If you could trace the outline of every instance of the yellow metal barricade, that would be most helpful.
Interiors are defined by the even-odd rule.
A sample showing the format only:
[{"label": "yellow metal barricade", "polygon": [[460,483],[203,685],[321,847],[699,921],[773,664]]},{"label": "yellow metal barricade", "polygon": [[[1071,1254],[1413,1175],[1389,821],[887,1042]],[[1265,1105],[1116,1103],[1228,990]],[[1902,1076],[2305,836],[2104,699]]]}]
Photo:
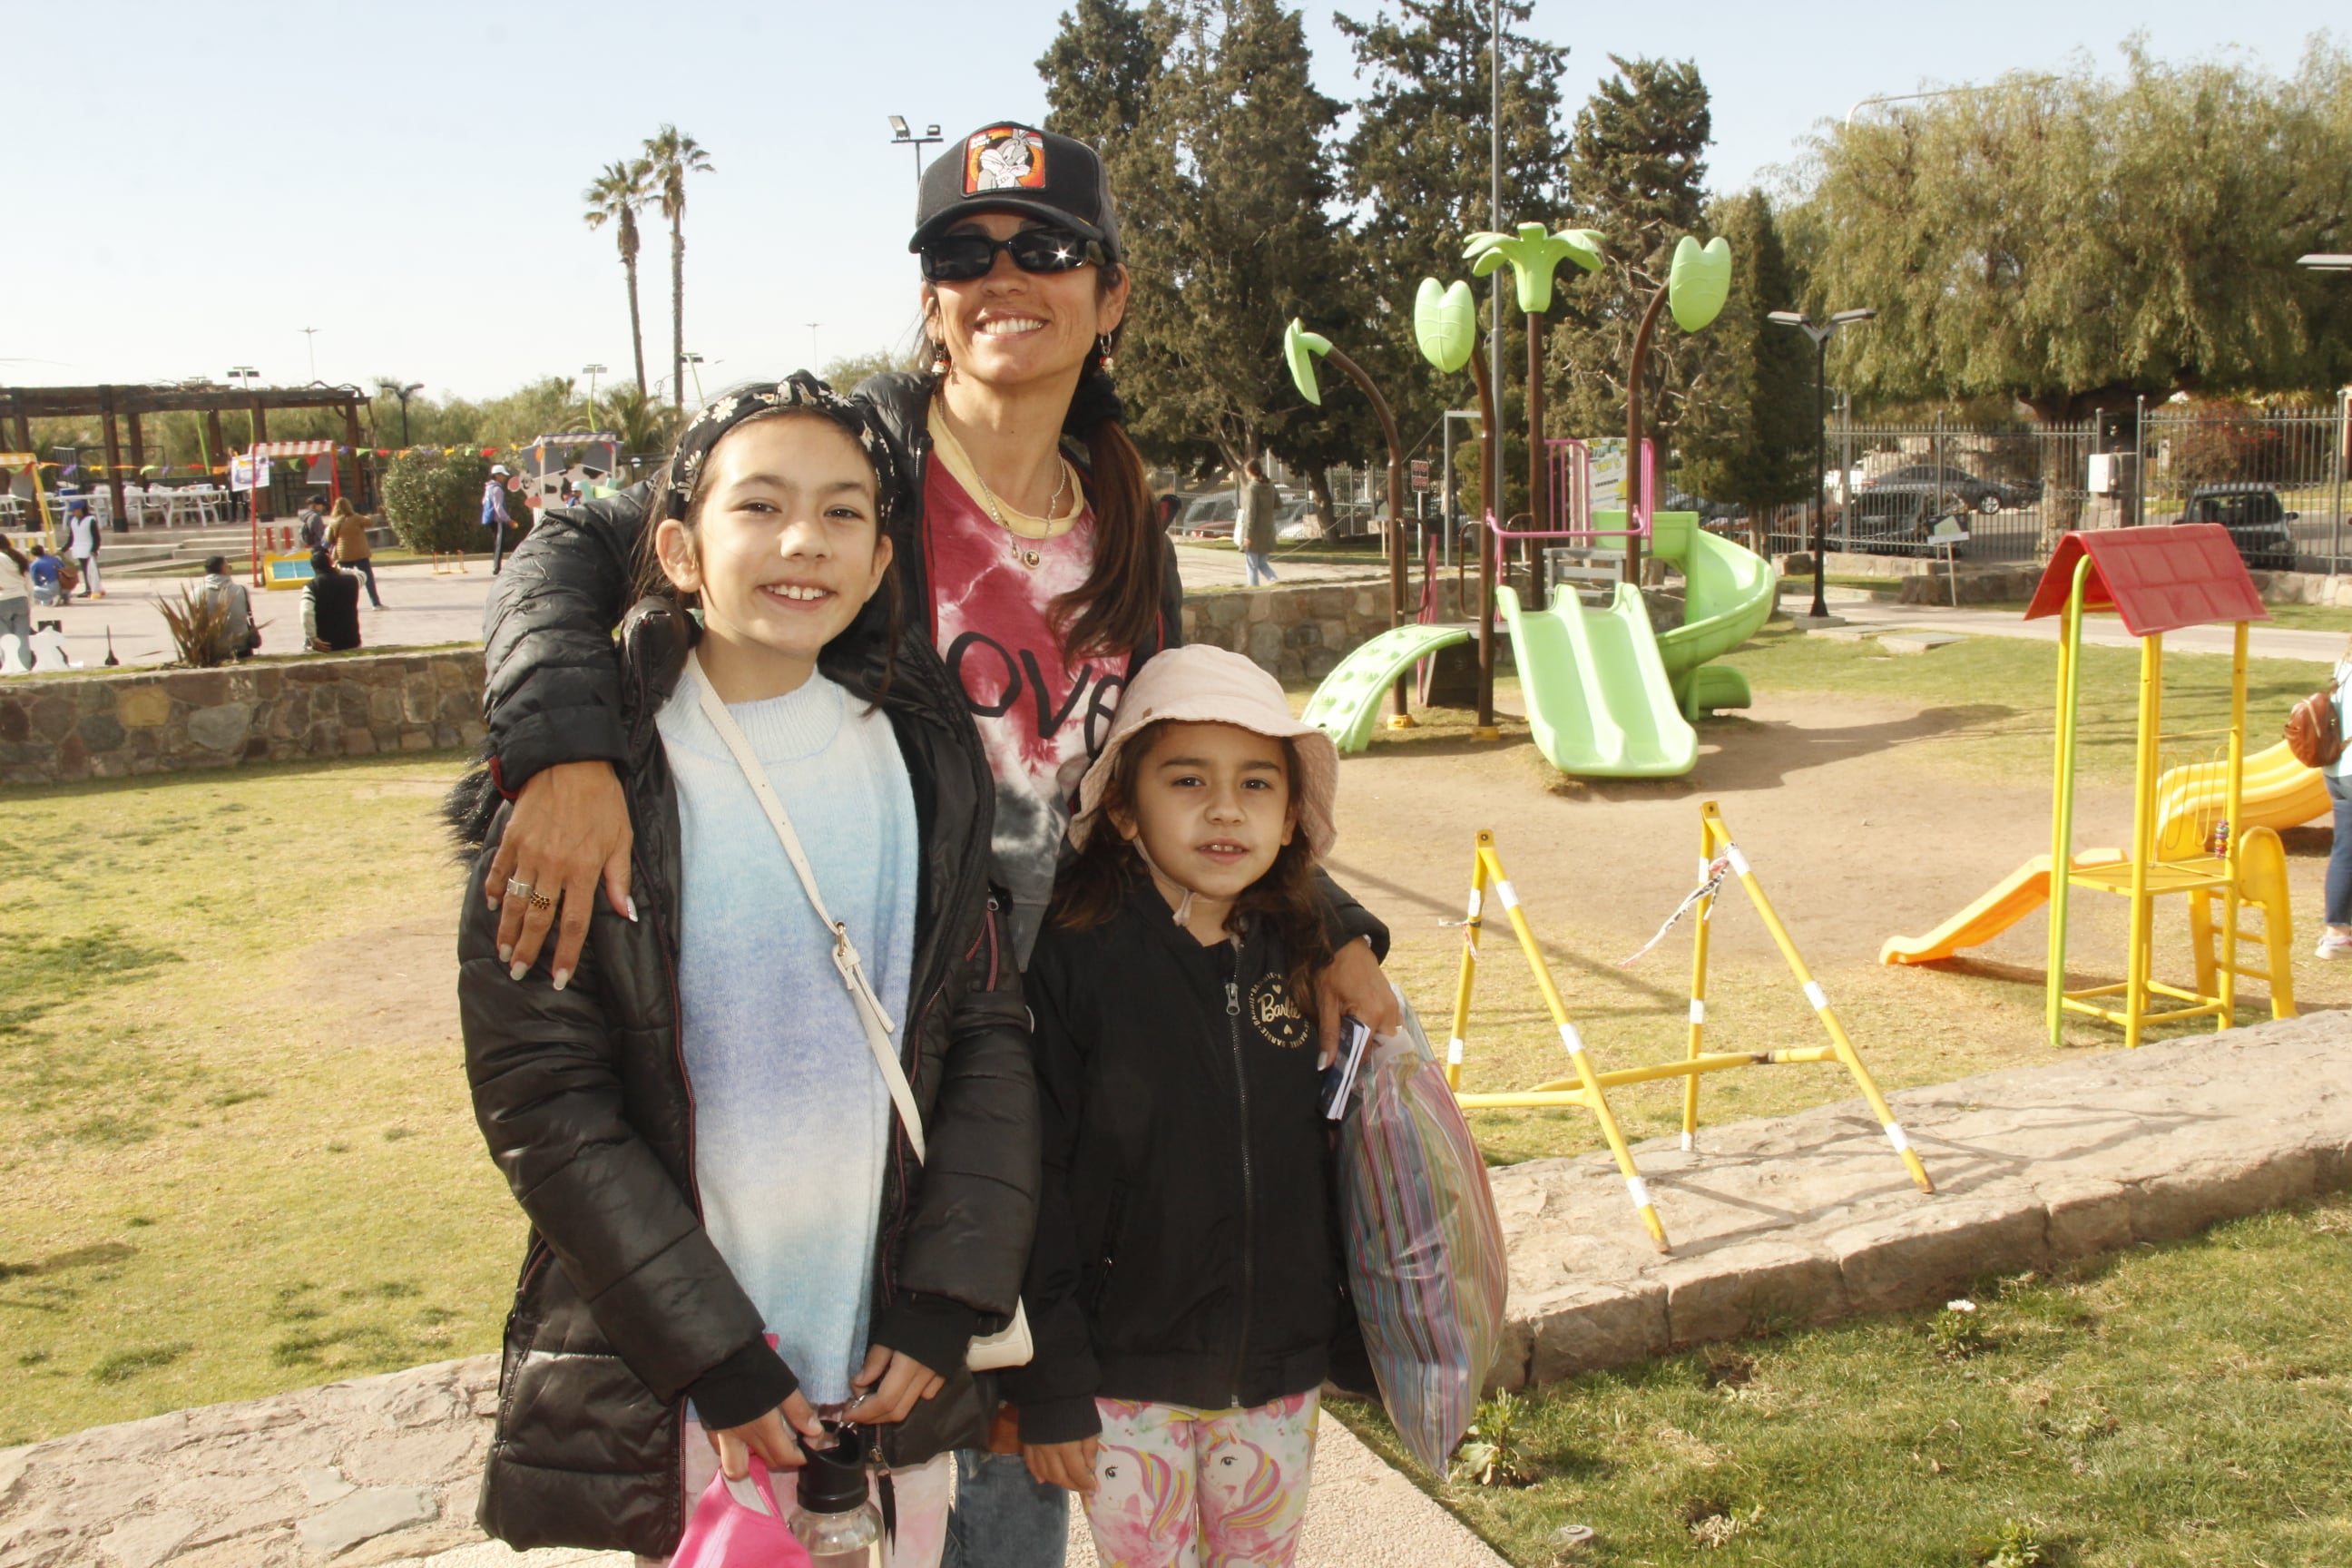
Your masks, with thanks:
[{"label": "yellow metal barricade", "polygon": [[[1474,1110],[1578,1106],[1594,1114],[1646,1230],[1661,1252],[1668,1247],[1662,1222],[1606,1096],[1608,1089],[1680,1077],[1685,1081],[1682,1142],[1685,1151],[1695,1147],[1700,1078],[1711,1072],[1759,1066],[1834,1061],[1846,1068],[1914,1183],[1925,1193],[1935,1189],[1916,1153],[1864,1064],[1820,984],[1813,977],[1713,801],[1702,805],[1701,889],[1695,900],[1696,929],[1686,1054],[1683,1060],[1599,1071],[1552,978],[1490,830],[1478,831],[1447,1058],[1447,1079],[1463,1108]],[[1705,1048],[1709,919],[1724,877],[1735,878],[1746,891],[1830,1038],[1828,1046],[1767,1051],[1711,1051]],[[1462,1093],[1459,1087],[1484,922],[1490,899],[1500,903],[1568,1053],[1576,1076],[1500,1093]]]}]

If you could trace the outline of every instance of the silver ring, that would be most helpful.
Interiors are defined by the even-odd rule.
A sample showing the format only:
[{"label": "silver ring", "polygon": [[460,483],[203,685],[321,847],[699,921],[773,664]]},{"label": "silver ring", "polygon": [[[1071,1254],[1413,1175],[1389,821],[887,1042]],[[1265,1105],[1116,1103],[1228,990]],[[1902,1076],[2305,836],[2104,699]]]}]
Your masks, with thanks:
[{"label": "silver ring", "polygon": [[519,878],[510,878],[505,889],[508,896],[524,900],[528,900],[532,896],[532,886]]}]

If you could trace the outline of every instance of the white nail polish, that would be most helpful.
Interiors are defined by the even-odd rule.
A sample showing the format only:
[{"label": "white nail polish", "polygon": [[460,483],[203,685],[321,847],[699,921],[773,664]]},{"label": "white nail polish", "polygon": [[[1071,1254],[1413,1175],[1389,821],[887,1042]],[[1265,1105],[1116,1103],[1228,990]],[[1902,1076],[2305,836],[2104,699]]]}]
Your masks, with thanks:
[{"label": "white nail polish", "polygon": [[499,943],[498,950],[499,957],[502,963],[510,963],[512,958],[512,943]]},{"label": "white nail polish", "polygon": [[519,961],[512,963],[510,970],[510,978],[515,981],[520,981],[528,973],[530,965]]},{"label": "white nail polish", "polygon": [[625,896],[625,904],[628,920],[633,923],[637,922],[639,919],[638,912],[635,904],[633,895]]},{"label": "white nail polish", "polygon": [[560,992],[565,989],[572,973],[567,970],[556,970],[552,976],[552,988],[556,991]]}]

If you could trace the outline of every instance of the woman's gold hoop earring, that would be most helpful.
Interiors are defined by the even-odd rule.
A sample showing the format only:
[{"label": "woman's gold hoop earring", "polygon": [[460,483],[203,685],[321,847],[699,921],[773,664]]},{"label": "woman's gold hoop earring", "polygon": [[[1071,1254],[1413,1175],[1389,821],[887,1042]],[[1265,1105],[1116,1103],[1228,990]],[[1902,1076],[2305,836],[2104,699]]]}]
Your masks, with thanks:
[{"label": "woman's gold hoop earring", "polygon": [[936,376],[945,375],[950,367],[949,355],[943,343],[935,340],[932,343],[932,356],[929,366],[930,374]]},{"label": "woman's gold hoop earring", "polygon": [[1100,369],[1108,376],[1115,372],[1115,342],[1108,333],[1098,335],[1097,347]]}]

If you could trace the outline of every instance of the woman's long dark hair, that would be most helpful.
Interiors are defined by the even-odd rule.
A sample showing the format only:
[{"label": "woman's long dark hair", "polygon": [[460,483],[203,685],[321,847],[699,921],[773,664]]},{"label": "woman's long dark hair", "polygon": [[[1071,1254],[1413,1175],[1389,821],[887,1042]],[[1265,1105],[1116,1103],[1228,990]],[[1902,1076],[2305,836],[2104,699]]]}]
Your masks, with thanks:
[{"label": "woman's long dark hair", "polygon": [[[1087,492],[1095,518],[1093,564],[1084,583],[1057,598],[1055,607],[1066,654],[1073,658],[1090,652],[1121,656],[1163,640],[1159,620],[1165,577],[1165,542],[1142,458],[1123,427],[1123,409],[1105,364],[1107,353],[1099,342],[1089,356],[1062,424],[1063,437],[1081,444],[1087,452]],[[1123,263],[1098,268],[1098,297],[1107,296],[1128,275]],[[1108,335],[1113,353],[1125,331],[1125,321]]]},{"label": "woman's long dark hair", "polygon": [[[1168,721],[1143,725],[1121,745],[1085,848],[1056,879],[1048,919],[1058,929],[1082,931],[1108,922],[1124,905],[1139,880],[1149,880],[1150,872],[1134,845],[1118,834],[1113,816],[1133,816],[1137,778]],[[1228,920],[1227,931],[1238,934],[1244,917],[1261,916],[1273,926],[1284,948],[1286,983],[1290,994],[1310,1024],[1316,1021],[1315,977],[1334,957],[1324,919],[1324,901],[1315,876],[1316,859],[1302,826],[1278,852],[1271,868],[1237,900]],[[1300,773],[1294,742],[1282,739],[1286,783],[1294,805]]]}]

